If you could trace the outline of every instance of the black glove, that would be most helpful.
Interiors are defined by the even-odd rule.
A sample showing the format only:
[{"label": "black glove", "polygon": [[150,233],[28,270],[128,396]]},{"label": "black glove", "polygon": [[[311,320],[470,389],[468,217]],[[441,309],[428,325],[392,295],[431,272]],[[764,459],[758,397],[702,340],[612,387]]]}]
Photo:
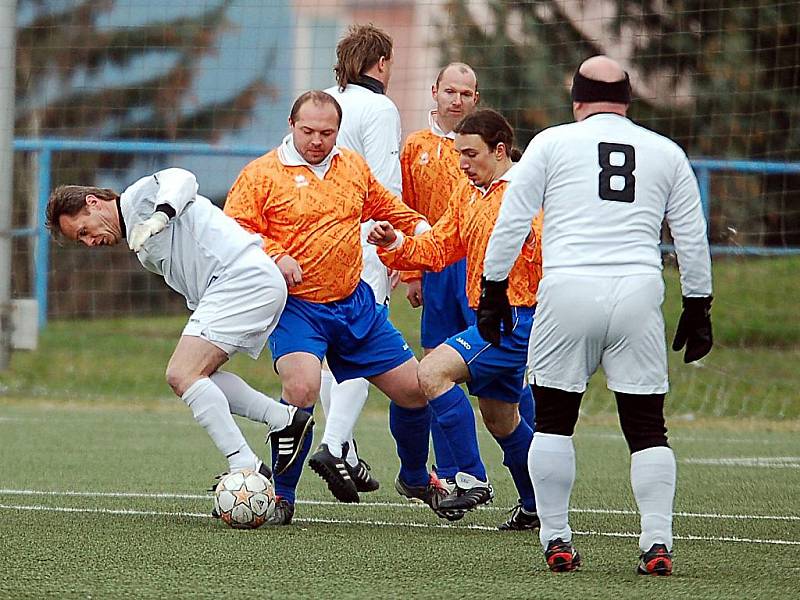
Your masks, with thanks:
[{"label": "black glove", "polygon": [[501,338],[501,323],[503,332],[508,336],[513,328],[513,320],[511,308],[507,297],[508,279],[500,281],[491,281],[481,277],[481,294],[477,311],[477,328],[482,338],[496,346],[500,346]]},{"label": "black glove", "polygon": [[685,345],[684,362],[689,363],[700,359],[709,353],[713,344],[712,325],[710,317],[710,312],[713,296],[706,297],[683,297],[683,310],[677,328],[672,347],[673,351],[680,351]]}]

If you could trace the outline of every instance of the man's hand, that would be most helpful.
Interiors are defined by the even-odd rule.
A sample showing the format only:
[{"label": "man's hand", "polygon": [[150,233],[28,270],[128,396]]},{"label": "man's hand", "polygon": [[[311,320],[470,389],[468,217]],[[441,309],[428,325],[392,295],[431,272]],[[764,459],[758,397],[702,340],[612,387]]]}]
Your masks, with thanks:
[{"label": "man's hand", "polygon": [[407,283],[406,296],[410,305],[414,308],[422,307],[423,301],[421,279],[415,279]]},{"label": "man's hand", "polygon": [[148,239],[162,231],[167,225],[169,218],[165,213],[158,211],[144,221],[135,225],[128,237],[129,248],[135,252],[139,252]]},{"label": "man's hand", "polygon": [[508,278],[501,281],[491,281],[482,276],[481,285],[481,294],[477,311],[477,328],[482,338],[495,346],[499,346],[501,342],[501,332],[506,335],[510,334],[513,327],[513,317],[507,294]]},{"label": "man's hand", "polygon": [[368,243],[381,247],[387,247],[393,244],[397,239],[397,234],[393,226],[388,221],[381,221],[374,223],[368,234],[367,239]]},{"label": "man's hand", "polygon": [[392,291],[396,288],[400,281],[401,272],[397,270],[393,269],[387,269],[387,273],[389,281],[390,291]]},{"label": "man's hand", "polygon": [[288,255],[282,255],[276,262],[276,264],[283,275],[289,289],[292,288],[302,283],[302,270],[298,262],[292,257]]},{"label": "man's hand", "polygon": [[713,297],[683,297],[683,311],[680,317],[672,347],[673,351],[679,351],[685,347],[684,362],[689,363],[701,359],[709,353],[713,345],[712,323],[710,317],[710,311]]}]

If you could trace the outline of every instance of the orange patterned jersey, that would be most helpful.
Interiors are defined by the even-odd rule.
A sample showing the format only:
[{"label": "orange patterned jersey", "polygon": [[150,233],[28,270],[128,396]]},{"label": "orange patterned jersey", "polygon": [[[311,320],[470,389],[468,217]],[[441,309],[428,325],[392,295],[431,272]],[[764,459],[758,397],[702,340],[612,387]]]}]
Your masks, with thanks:
[{"label": "orange patterned jersey", "polygon": [[265,251],[276,260],[282,255],[289,255],[298,262],[302,270],[302,283],[290,289],[289,294],[305,300],[322,303],[341,299],[351,294],[359,284],[362,268],[362,250],[360,240],[360,223],[369,219],[386,220],[405,232],[413,233],[415,227],[423,217],[409,208],[376,181],[363,158],[354,152],[340,148],[323,179],[319,179],[307,165],[286,166],[280,160],[276,149],[248,164],[240,174],[228,195],[224,211],[246,229],[262,236]]},{"label": "orange patterned jersey", "polygon": [[[470,307],[477,308],[481,290],[481,280],[485,250],[498,215],[503,194],[508,184],[503,180],[495,181],[484,194],[467,180],[459,183],[450,199],[448,209],[430,230],[419,236],[406,236],[400,248],[393,250],[378,249],[378,255],[389,268],[402,269],[424,269],[438,271],[462,258],[467,257],[467,295]],[[509,275],[508,296],[511,306],[532,306],[536,304],[536,293],[542,274],[541,245],[542,216],[541,212],[531,223],[532,234],[526,242]]]},{"label": "orange patterned jersey", "polygon": [[[456,150],[452,139],[438,135],[429,129],[424,129],[410,134],[406,140],[401,153],[402,192],[403,200],[407,205],[425,216],[430,224],[434,224],[447,210],[449,198],[458,183],[467,178],[459,166],[460,155]],[[403,281],[421,278],[421,272],[410,272],[403,275]]]}]

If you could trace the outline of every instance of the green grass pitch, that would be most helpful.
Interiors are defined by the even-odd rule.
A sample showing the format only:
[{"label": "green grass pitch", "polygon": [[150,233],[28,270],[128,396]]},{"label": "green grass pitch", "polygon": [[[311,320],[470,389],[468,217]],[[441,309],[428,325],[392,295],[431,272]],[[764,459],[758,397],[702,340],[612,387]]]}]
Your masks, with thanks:
[{"label": "green grass pitch", "polygon": [[[237,532],[208,517],[212,501],[203,491],[224,466],[210,440],[163,383],[163,370],[184,320],[180,318],[125,319],[88,322],[53,322],[43,334],[39,352],[15,354],[11,369],[0,376],[0,598],[232,598],[458,598],[466,596],[512,598],[795,598],[800,574],[800,413],[797,370],[800,342],[796,314],[799,260],[715,264],[715,323],[718,345],[701,366],[686,366],[671,352],[668,426],[678,461],[678,489],[675,508],[675,575],[667,579],[636,577],[638,518],[630,489],[628,454],[601,376],[592,382],[575,438],[578,468],[570,518],[585,565],[578,573],[552,574],[546,571],[537,535],[495,531],[517,499],[496,444],[479,425],[481,449],[496,490],[495,502],[450,526],[427,509],[403,502],[391,486],[399,465],[387,427],[386,399],[375,393],[357,429],[358,444],[383,485],[377,493],[362,496],[359,506],[333,502],[322,481],[307,469],[301,479],[295,525]],[[230,367],[270,393],[279,391],[267,356],[258,362],[238,357]],[[417,316],[396,297],[393,317],[414,343]],[[679,301],[674,272],[668,272],[667,333],[673,333]],[[263,452],[263,427],[240,421],[253,447]],[[316,438],[321,437],[322,415],[318,409]],[[743,287],[743,271],[754,284]]]}]

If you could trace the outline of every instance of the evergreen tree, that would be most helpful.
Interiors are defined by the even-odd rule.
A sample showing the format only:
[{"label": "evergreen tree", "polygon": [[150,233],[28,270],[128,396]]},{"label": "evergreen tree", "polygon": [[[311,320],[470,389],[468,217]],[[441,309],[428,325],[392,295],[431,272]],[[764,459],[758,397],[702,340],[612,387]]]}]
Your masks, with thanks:
[{"label": "evergreen tree", "polygon": [[[582,22],[576,16],[576,4],[557,0],[531,2],[491,0],[485,3],[451,0],[443,26],[442,51],[446,60],[462,60],[476,67],[484,105],[493,106],[508,116],[517,129],[521,145],[542,128],[572,119],[568,87],[576,66],[587,57],[602,53],[627,57],[626,63],[635,69],[633,119],[676,140],[692,156],[800,161],[800,3],[735,1],[715,4],[697,0],[610,0],[603,4],[604,21]],[[784,176],[715,177],[713,192],[746,199],[737,206],[713,206],[712,233],[718,242],[727,237],[727,224],[747,223],[748,233],[736,242],[800,246],[800,178]]]},{"label": "evergreen tree", "polygon": [[[200,11],[188,8],[190,14],[166,21],[151,21],[140,24],[111,23],[115,0],[83,0],[75,2],[52,0],[19,0],[17,13],[21,23],[17,29],[15,133],[16,137],[58,137],[112,140],[127,139],[211,141],[248,123],[255,104],[265,96],[274,96],[274,90],[261,75],[213,102],[199,103],[193,93],[201,61],[216,51],[219,37],[232,27],[227,15],[231,1],[222,0]],[[99,301],[110,305],[121,315],[135,308],[154,310],[180,305],[180,298],[163,295],[163,286],[133,265],[134,259],[121,245],[96,256],[62,247],[51,253],[50,307],[71,314],[95,314]],[[132,154],[61,152],[54,155],[53,186],[63,183],[95,183],[102,170],[127,168],[137,158]],[[27,214],[35,205],[35,160],[31,156],[17,155],[15,168],[16,196],[15,226],[24,227],[30,220]],[[15,240],[13,282],[16,296],[31,288],[30,248],[24,238]]]}]

